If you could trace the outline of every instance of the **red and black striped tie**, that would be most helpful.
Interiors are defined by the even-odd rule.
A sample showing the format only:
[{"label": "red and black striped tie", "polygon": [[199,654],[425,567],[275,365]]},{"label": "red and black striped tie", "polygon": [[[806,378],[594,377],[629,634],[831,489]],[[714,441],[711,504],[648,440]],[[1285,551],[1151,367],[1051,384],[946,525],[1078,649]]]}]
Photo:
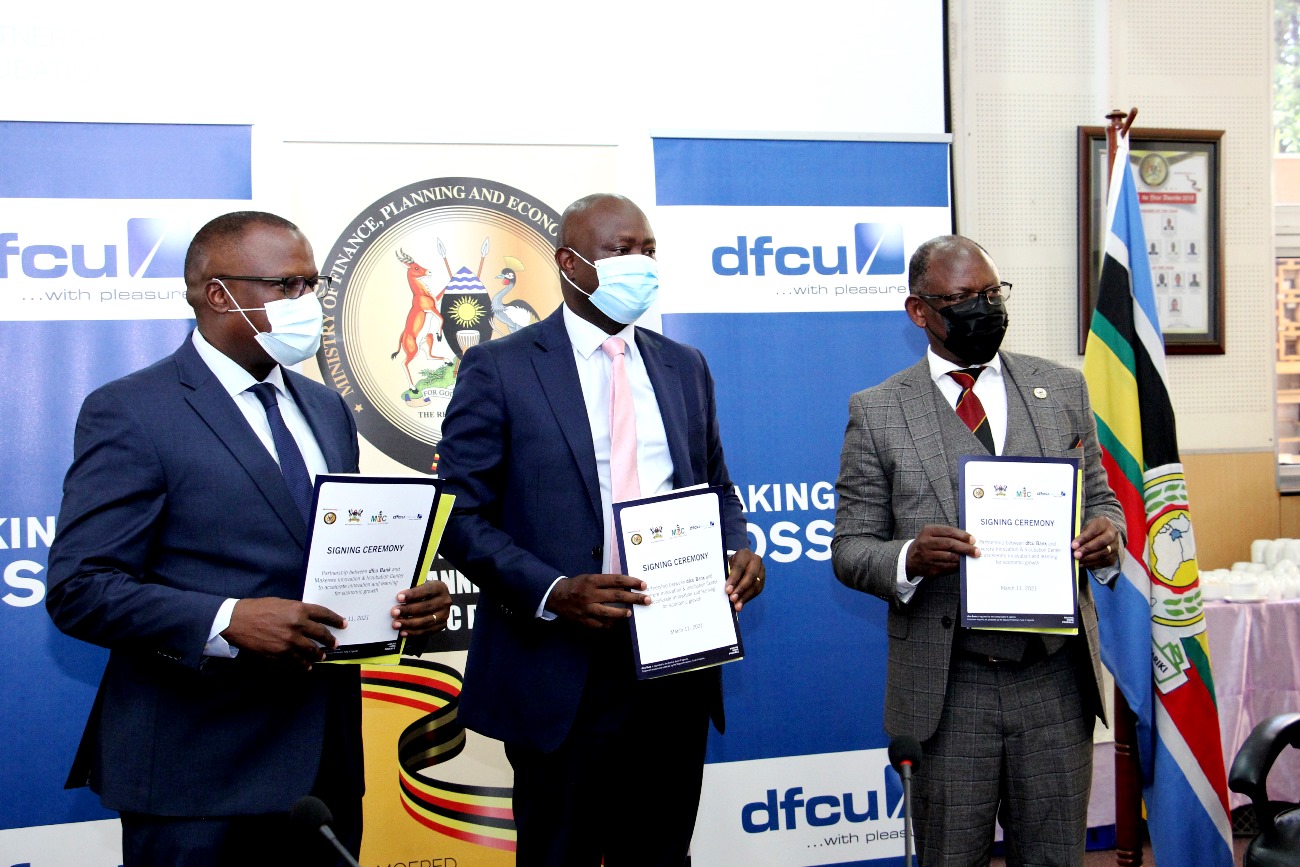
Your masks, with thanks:
[{"label": "red and black striped tie", "polygon": [[984,407],[973,390],[976,380],[984,368],[982,365],[964,370],[955,370],[948,373],[962,388],[955,408],[957,414],[991,455],[996,454],[991,431]]}]

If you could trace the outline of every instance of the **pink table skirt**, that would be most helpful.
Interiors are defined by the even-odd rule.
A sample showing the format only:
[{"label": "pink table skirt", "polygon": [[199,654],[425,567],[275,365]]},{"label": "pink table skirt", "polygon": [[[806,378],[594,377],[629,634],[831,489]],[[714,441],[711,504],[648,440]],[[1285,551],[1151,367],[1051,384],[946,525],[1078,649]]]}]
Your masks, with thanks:
[{"label": "pink table skirt", "polygon": [[[1205,606],[1207,628],[1225,761],[1229,769],[1241,745],[1259,722],[1275,714],[1300,712],[1300,599],[1277,601],[1237,603],[1210,601]],[[1288,748],[1279,756],[1268,777],[1268,793],[1272,800],[1300,802],[1300,750]],[[1244,796],[1230,792],[1230,803],[1234,808],[1250,802]]]}]

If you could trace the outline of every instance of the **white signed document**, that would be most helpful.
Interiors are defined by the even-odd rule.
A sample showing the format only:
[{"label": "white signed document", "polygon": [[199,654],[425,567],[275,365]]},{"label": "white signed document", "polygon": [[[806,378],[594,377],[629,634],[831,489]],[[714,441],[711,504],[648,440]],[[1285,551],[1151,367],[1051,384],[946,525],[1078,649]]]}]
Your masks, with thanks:
[{"label": "white signed document", "polygon": [[1079,465],[1076,459],[965,456],[960,459],[961,527],[973,536],[982,556],[963,558],[961,573],[961,626],[977,628],[992,628],[1077,633],[1077,565],[1070,544],[1078,532],[1080,509]]},{"label": "white signed document", "polygon": [[306,558],[303,601],[323,605],[347,620],[346,630],[331,630],[339,643],[326,660],[354,662],[388,656],[399,651],[399,636],[392,626],[390,611],[400,590],[412,587],[420,577],[427,547],[438,542],[430,538],[441,482],[429,477],[386,477],[318,474]]},{"label": "white signed document", "polygon": [[652,604],[633,606],[632,632],[638,679],[652,678],[743,659],[743,647],[735,614],[725,591],[728,566],[721,517],[722,488],[694,488],[614,505],[615,533],[620,543],[625,574],[645,581]]}]

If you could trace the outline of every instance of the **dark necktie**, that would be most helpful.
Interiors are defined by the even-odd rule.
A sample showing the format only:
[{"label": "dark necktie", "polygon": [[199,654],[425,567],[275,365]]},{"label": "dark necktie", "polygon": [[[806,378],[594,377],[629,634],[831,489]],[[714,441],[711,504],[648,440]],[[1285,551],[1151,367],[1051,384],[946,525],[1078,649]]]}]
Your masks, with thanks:
[{"label": "dark necktie", "polygon": [[272,384],[263,382],[253,386],[248,390],[254,393],[265,409],[282,473],[292,498],[306,522],[310,524],[309,517],[313,491],[311,479],[301,453],[283,418],[278,402],[275,388]]},{"label": "dark necktie", "polygon": [[955,408],[957,414],[990,454],[996,454],[990,427],[984,407],[973,390],[976,380],[984,368],[980,366],[963,370],[955,370],[948,373],[962,388]]}]

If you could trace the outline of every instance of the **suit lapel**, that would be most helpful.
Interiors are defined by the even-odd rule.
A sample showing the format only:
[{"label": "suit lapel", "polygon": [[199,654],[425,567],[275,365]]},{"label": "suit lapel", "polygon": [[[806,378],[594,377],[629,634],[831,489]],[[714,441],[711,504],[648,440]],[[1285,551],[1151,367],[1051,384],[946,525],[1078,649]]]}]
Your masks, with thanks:
[{"label": "suit lapel", "polygon": [[1060,429],[1060,420],[1057,414],[1057,404],[1051,383],[1043,376],[1031,357],[1002,353],[1003,369],[1007,384],[1009,417],[1015,399],[1022,402],[1028,413],[1031,423],[1028,431],[1019,431],[1008,425],[1008,446],[1013,445],[1013,437],[1017,438],[1014,444],[1017,454],[1039,455],[1048,457],[1061,455],[1060,450],[1053,450],[1052,441],[1043,435]]},{"label": "suit lapel", "polygon": [[636,331],[636,341],[659,407],[674,469],[673,476],[674,488],[680,488],[694,484],[696,480],[690,474],[691,465],[686,431],[687,423],[685,399],[681,389],[681,379],[673,374],[675,366],[669,354],[662,351],[658,336],[639,328]]},{"label": "suit lapel", "polygon": [[595,515],[599,517],[603,514],[593,441],[572,347],[563,322],[561,306],[541,324],[535,343],[536,350],[533,354],[533,365],[543,392],[583,479]]},{"label": "suit lapel", "polygon": [[903,379],[900,400],[903,415],[917,453],[917,457],[936,495],[947,522],[955,527],[958,521],[954,483],[941,429],[936,398],[937,389],[931,377],[927,357],[923,359],[907,371]]},{"label": "suit lapel", "polygon": [[279,517],[300,544],[306,544],[306,527],[302,516],[292,499],[278,465],[249,425],[239,408],[198,354],[188,338],[175,355],[181,384],[191,390],[185,397],[188,403],[210,428],[236,461],[250,477]]}]

